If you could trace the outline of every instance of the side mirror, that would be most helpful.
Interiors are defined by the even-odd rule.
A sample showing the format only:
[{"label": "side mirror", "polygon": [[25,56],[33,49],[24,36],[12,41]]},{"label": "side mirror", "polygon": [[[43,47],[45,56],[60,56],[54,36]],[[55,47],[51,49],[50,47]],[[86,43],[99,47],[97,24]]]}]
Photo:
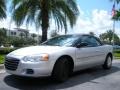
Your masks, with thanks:
[{"label": "side mirror", "polygon": [[88,44],[83,42],[79,44],[75,47],[79,48],[88,46]]}]

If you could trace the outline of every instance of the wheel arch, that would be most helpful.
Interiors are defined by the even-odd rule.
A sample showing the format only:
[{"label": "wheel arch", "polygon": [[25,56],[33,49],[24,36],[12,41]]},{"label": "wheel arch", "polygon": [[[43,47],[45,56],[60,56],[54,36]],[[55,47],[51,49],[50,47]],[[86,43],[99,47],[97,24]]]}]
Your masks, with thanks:
[{"label": "wheel arch", "polygon": [[111,63],[110,61],[111,64],[108,64],[108,57],[111,57],[111,60],[113,60],[113,54],[110,52],[109,52],[106,57],[104,64],[102,65],[103,67],[103,69],[110,69],[112,65],[112,61]]},{"label": "wheel arch", "polygon": [[56,61],[53,67],[52,73],[54,70],[55,66],[59,61],[60,60],[62,59],[60,58],[67,58],[67,59],[70,63],[71,68],[73,71],[74,67],[74,61],[72,57],[68,55],[63,55],[59,57]]},{"label": "wheel arch", "polygon": [[112,59],[113,61],[113,55],[110,51],[107,55],[107,58],[109,55]]}]

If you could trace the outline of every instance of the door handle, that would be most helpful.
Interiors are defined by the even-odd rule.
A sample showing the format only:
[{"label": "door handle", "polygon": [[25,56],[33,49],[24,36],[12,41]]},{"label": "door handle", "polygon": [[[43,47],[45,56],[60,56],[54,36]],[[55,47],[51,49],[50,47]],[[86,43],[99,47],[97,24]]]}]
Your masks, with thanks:
[{"label": "door handle", "polygon": [[96,52],[100,52],[100,50],[96,50]]}]

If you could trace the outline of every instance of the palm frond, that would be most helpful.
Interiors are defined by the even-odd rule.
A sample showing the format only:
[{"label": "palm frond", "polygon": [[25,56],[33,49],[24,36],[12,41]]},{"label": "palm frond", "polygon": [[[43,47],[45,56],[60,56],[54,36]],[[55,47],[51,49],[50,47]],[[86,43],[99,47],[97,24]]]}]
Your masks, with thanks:
[{"label": "palm frond", "polygon": [[6,18],[6,4],[5,0],[0,0],[0,19]]},{"label": "palm frond", "polygon": [[120,2],[120,0],[111,0],[109,1],[116,2],[118,5]]}]

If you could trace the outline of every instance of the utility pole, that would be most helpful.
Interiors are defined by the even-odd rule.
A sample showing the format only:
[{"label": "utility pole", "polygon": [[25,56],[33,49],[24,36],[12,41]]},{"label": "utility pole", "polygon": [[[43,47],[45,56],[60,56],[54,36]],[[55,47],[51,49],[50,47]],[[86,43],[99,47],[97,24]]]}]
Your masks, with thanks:
[{"label": "utility pole", "polygon": [[[114,36],[115,30],[115,19],[113,19],[113,36],[112,37],[113,43],[112,43],[114,47],[115,44],[115,40]],[[115,0],[113,5],[112,12],[112,16],[113,18],[116,14],[115,5]]]},{"label": "utility pole", "polygon": [[115,36],[114,38],[115,34],[115,20],[113,20],[113,34],[112,38],[113,42],[113,47],[115,44]]}]

